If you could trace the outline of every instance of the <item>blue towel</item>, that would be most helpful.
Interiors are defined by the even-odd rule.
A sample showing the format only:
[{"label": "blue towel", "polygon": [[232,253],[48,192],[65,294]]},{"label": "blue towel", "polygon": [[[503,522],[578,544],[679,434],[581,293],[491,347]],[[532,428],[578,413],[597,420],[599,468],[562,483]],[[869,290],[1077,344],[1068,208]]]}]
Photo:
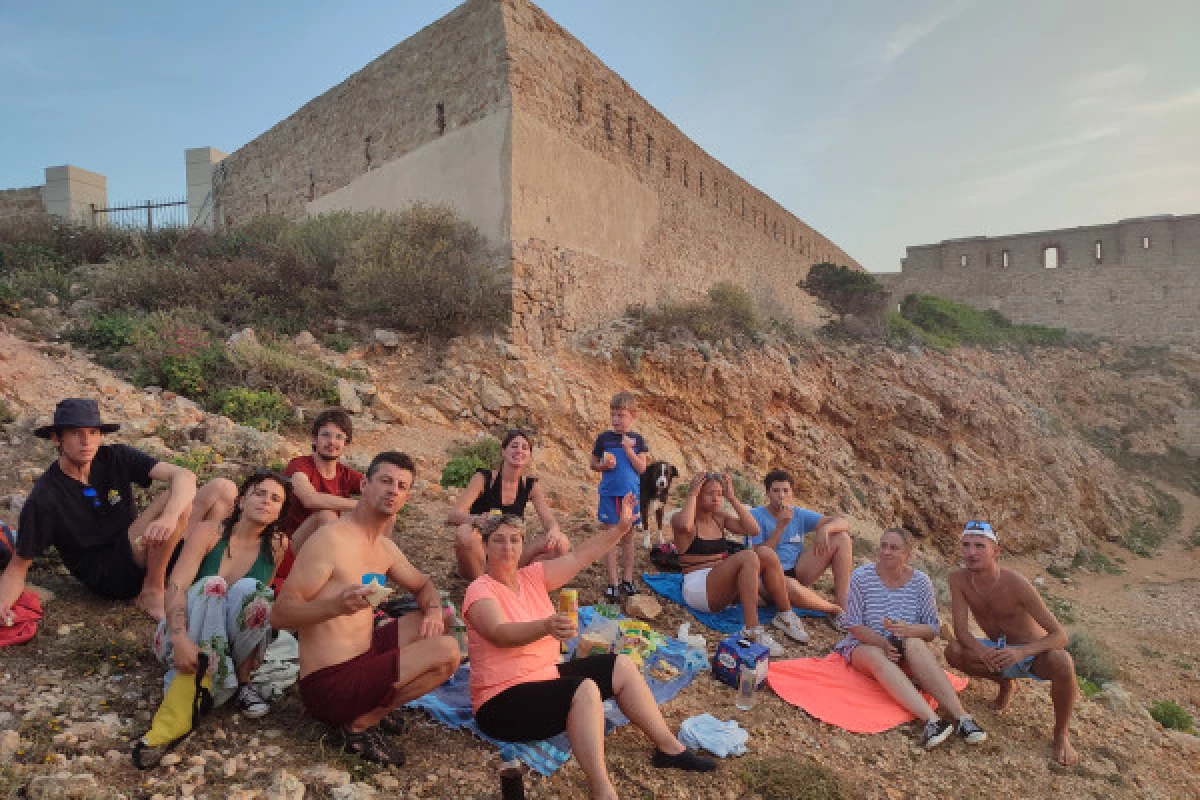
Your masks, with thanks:
[{"label": "blue towel", "polygon": [[[727,634],[738,633],[743,628],[743,618],[740,604],[734,604],[717,613],[699,611],[691,608],[683,601],[682,584],[683,575],[679,573],[643,573],[642,577],[644,581],[653,591],[685,608],[702,623],[711,629]],[[776,614],[774,607],[759,607],[758,612],[760,623],[764,625],[769,624]],[[825,617],[825,613],[799,609],[793,609],[797,615],[803,617]]]},{"label": "blue towel", "polygon": [[[541,741],[522,743],[502,742],[486,735],[479,729],[474,719],[469,694],[469,663],[462,665],[448,681],[433,691],[408,703],[407,707],[425,711],[436,721],[452,729],[464,729],[519,759],[543,776],[549,776],[571,758],[570,746],[565,733]],[[680,676],[664,684],[647,675],[647,682],[658,704],[672,699],[700,673],[687,670],[684,664],[687,645],[680,640],[668,638],[665,644],[653,653],[648,660],[652,665],[662,658],[680,670]],[[612,700],[605,703],[606,733],[630,722]],[[587,625],[592,613],[591,607],[580,607],[580,627]]]}]

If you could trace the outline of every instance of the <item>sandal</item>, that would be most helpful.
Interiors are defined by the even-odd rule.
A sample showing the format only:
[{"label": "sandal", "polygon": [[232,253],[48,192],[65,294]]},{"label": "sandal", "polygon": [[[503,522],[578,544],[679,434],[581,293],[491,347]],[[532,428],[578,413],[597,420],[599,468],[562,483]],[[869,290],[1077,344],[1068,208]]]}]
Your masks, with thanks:
[{"label": "sandal", "polygon": [[390,735],[401,735],[406,731],[407,723],[406,719],[400,709],[395,709],[387,714],[378,724],[378,727],[381,731]]},{"label": "sandal", "polygon": [[402,766],[405,762],[405,755],[401,749],[386,741],[376,729],[370,728],[361,732],[353,732],[343,728],[340,731],[342,741],[341,746],[344,752],[357,756],[365,761],[388,766]]}]

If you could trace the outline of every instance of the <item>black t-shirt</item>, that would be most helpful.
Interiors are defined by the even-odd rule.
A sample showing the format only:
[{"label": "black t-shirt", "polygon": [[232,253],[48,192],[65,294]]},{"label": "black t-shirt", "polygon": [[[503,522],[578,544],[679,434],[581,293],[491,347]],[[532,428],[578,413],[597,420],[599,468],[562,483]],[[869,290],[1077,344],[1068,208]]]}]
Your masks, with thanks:
[{"label": "black t-shirt", "polygon": [[57,548],[66,566],[71,570],[84,559],[89,548],[110,544],[117,537],[125,536],[136,517],[132,484],[147,488],[151,483],[150,472],[158,462],[155,458],[127,445],[100,445],[91,466],[88,485],[65,475],[57,460],[39,477],[20,514],[16,552],[22,558],[31,559],[41,556],[50,545]]}]

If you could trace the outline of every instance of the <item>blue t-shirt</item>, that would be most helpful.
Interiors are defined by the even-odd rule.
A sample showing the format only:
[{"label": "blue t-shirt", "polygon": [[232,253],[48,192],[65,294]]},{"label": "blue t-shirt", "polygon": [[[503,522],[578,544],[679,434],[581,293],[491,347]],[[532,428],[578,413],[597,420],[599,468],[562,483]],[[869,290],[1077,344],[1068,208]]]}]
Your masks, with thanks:
[{"label": "blue t-shirt", "polygon": [[[593,457],[601,458],[606,452],[613,453],[617,463],[613,469],[603,472],[598,491],[600,496],[614,496],[621,497],[631,492],[637,497],[640,491],[640,476],[629,460],[622,444],[623,434],[608,430],[599,435],[596,440],[592,452]],[[627,435],[635,440],[634,453],[646,453],[648,449],[642,435],[630,431]]]},{"label": "blue t-shirt", "polygon": [[[799,507],[793,507],[793,515],[775,547],[784,570],[792,569],[803,550],[804,535],[814,529],[823,517],[820,513]],[[750,540],[753,545],[762,544],[776,529],[776,522],[767,507],[754,507],[750,512],[760,527],[760,534]]]}]

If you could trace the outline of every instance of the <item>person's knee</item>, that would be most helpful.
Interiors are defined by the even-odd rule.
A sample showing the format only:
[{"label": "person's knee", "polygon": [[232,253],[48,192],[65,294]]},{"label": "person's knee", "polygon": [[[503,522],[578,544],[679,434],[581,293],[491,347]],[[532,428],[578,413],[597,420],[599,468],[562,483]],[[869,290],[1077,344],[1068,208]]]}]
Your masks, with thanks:
[{"label": "person's knee", "polygon": [[556,556],[564,555],[570,552],[572,548],[571,541],[566,536],[560,537],[559,543],[547,549]]},{"label": "person's knee", "polygon": [[481,538],[476,529],[470,526],[460,526],[456,532],[455,543],[456,548],[460,550],[473,550],[477,544],[481,544]]},{"label": "person's knee", "polygon": [[457,641],[448,635],[434,638],[433,643],[437,649],[435,655],[435,667],[443,676],[443,680],[447,679],[456,672],[461,661],[462,656]]},{"label": "person's knee", "polygon": [[613,668],[614,676],[619,674],[626,677],[630,677],[636,675],[640,677],[640,671],[629,656],[622,654],[618,654],[615,659]]},{"label": "person's knee", "polygon": [[757,546],[753,551],[757,557],[761,566],[765,568],[781,565],[778,556],[774,549],[766,546]]},{"label": "person's knee", "polygon": [[238,487],[232,480],[225,478],[215,478],[206,485],[211,487],[217,498],[231,506],[236,502],[238,494]]},{"label": "person's knee", "polygon": [[1073,659],[1069,652],[1063,649],[1047,651],[1044,655],[1044,662],[1052,679],[1056,680],[1069,679],[1074,680],[1075,673]]},{"label": "person's knee", "polygon": [[915,637],[908,637],[903,640],[903,649],[905,657],[914,657],[918,658],[930,652],[927,643],[922,639]]},{"label": "person's knee", "polygon": [[752,549],[746,549],[738,552],[732,557],[744,566],[752,566],[756,569],[759,565],[760,561],[758,554]]},{"label": "person's knee", "polygon": [[572,710],[579,709],[594,709],[599,712],[602,708],[603,700],[598,685],[590,678],[582,681],[577,688],[572,699]]}]

